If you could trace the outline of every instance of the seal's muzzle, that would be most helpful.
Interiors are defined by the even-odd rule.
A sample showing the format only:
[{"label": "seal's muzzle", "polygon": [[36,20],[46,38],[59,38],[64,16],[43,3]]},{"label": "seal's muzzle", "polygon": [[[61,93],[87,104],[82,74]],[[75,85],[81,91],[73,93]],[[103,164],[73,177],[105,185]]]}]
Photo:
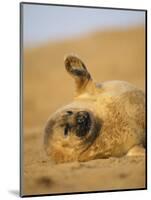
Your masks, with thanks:
[{"label": "seal's muzzle", "polygon": [[76,118],[76,136],[81,137],[85,136],[89,131],[91,126],[91,121],[89,113],[85,111],[81,111],[77,113]]},{"label": "seal's muzzle", "polygon": [[86,111],[80,111],[76,113],[72,114],[74,113],[70,111],[67,111],[68,114],[67,115],[68,120],[66,124],[64,126],[64,136],[68,136],[72,131],[74,132],[76,136],[81,137],[87,136],[85,135],[89,132],[91,125],[91,121],[90,114]]}]

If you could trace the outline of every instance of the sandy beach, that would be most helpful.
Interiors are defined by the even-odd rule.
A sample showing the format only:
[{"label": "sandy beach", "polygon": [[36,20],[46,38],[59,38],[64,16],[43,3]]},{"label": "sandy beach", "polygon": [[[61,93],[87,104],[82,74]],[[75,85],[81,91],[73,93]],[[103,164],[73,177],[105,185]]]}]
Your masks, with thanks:
[{"label": "sandy beach", "polygon": [[37,47],[24,49],[23,62],[23,71],[24,75],[23,90],[23,115],[24,119],[23,124],[24,127],[23,132],[23,195],[62,193],[111,190],[145,188],[145,156],[135,157],[128,157],[103,159],[99,159],[86,162],[74,162],[55,165],[45,153],[43,146],[43,128],[50,114],[60,107],[65,105],[72,101],[74,93],[74,83],[70,76],[66,73],[64,66],[64,56],[70,53],[74,53],[80,56],[87,65],[94,79],[100,82],[108,80],[125,80],[135,85],[139,88],[145,91],[145,32],[144,27],[134,27],[129,29],[106,31],[108,32],[97,32],[68,40],[57,42],[49,42]]}]

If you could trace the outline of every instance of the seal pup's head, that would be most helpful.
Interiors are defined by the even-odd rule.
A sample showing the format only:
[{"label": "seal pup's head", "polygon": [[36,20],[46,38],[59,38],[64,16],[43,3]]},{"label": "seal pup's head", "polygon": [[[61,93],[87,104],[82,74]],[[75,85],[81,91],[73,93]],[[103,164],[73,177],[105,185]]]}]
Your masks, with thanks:
[{"label": "seal pup's head", "polygon": [[101,122],[90,110],[86,109],[77,109],[73,108],[67,109],[66,108],[61,111],[56,112],[55,114],[50,117],[45,128],[45,139],[44,137],[45,148],[47,152],[56,163],[73,161],[80,160],[81,157],[84,152],[93,144],[95,140],[98,136],[101,129]]}]

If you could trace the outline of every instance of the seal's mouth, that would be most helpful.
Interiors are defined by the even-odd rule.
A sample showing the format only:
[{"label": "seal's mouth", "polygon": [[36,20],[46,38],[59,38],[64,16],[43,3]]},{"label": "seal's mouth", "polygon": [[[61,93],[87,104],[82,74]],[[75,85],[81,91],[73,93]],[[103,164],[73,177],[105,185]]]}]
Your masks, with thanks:
[{"label": "seal's mouth", "polygon": [[86,111],[80,111],[74,114],[74,115],[73,117],[73,112],[71,111],[67,111],[68,117],[67,117],[68,119],[66,124],[65,122],[64,129],[64,136],[68,136],[71,132],[74,132],[77,137],[83,137],[87,135],[87,134],[90,130],[92,122],[91,119],[90,114]]}]

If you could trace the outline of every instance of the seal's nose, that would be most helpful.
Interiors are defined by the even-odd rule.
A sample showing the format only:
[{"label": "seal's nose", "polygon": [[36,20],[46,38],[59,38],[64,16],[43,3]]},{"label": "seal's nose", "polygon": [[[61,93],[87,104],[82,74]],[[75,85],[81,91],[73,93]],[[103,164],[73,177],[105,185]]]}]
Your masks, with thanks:
[{"label": "seal's nose", "polygon": [[91,124],[91,121],[89,113],[86,111],[81,111],[77,113],[76,120],[76,124],[77,126],[76,131],[76,135],[80,137],[85,136],[88,132],[90,128]]},{"label": "seal's nose", "polygon": [[89,117],[89,116],[88,112],[82,111],[78,113],[77,118],[76,120],[78,124],[81,124],[86,123]]}]

